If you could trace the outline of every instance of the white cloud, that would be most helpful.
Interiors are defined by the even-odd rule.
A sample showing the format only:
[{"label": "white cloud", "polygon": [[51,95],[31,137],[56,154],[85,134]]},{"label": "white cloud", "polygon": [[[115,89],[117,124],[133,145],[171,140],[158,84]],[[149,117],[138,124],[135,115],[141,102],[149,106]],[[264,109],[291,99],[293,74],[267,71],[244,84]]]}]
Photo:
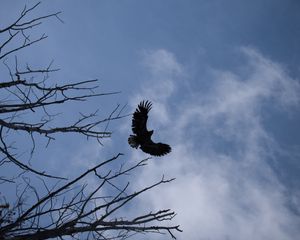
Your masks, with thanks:
[{"label": "white cloud", "polygon": [[151,74],[159,78],[167,76],[175,75],[179,73],[182,73],[183,70],[181,64],[179,64],[176,60],[174,55],[170,52],[164,49],[161,49],[153,51],[149,50],[143,52],[144,61],[143,61],[146,67],[149,68]]},{"label": "white cloud", "polygon": [[155,51],[144,51],[142,55],[143,57],[143,66],[149,70],[149,77],[143,82],[144,86],[142,88],[141,93],[133,97],[130,102],[132,107],[135,108],[140,101],[145,99],[149,99],[155,106],[152,111],[155,121],[153,121],[153,124],[167,124],[170,120],[167,106],[166,102],[170,96],[176,92],[177,82],[178,77],[182,76],[184,71],[182,66],[176,61],[175,56],[171,53],[163,49]]},{"label": "white cloud", "polygon": [[[134,185],[142,186],[159,178],[164,174],[170,177],[177,177],[176,181],[155,191],[147,193],[141,200],[140,205],[156,208],[171,208],[179,213],[176,221],[182,226],[184,233],[177,235],[182,239],[211,239],[215,240],[232,239],[264,239],[280,240],[293,239],[300,234],[300,219],[287,208],[287,199],[284,185],[280,183],[267,161],[268,157],[276,157],[276,141],[271,137],[262,123],[263,113],[271,103],[288,112],[290,107],[299,105],[299,84],[289,76],[281,65],[271,61],[252,48],[242,48],[241,52],[246,57],[242,72],[223,71],[212,69],[210,80],[212,84],[209,89],[201,89],[192,96],[182,95],[183,91],[177,93],[174,89],[179,85],[177,77],[184,72],[183,66],[178,63],[173,55],[165,50],[154,51],[145,53],[146,62],[149,67],[150,75],[163,82],[153,85],[153,78],[147,88],[142,88],[139,96],[133,97],[135,103],[142,96],[146,96],[154,102],[153,112],[149,121],[154,121],[157,128],[163,125],[165,129],[160,129],[160,140],[168,139],[173,148],[172,153],[166,157],[153,159],[150,165],[141,172],[138,180]],[[171,111],[168,107],[171,97],[177,101],[176,107]],[[156,93],[162,93],[166,85],[166,95],[162,97]],[[159,112],[154,112],[157,107]]]}]

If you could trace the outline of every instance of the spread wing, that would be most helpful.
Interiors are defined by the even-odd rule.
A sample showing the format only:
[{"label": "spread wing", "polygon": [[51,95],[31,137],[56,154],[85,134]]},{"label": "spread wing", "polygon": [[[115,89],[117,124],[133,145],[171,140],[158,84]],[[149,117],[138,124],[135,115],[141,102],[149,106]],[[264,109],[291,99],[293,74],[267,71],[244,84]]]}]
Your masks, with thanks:
[{"label": "spread wing", "polygon": [[152,105],[152,103],[148,101],[142,101],[138,106],[136,110],[133,115],[132,124],[132,131],[137,135],[142,135],[146,133],[147,131],[147,125],[146,127],[148,117],[148,113],[151,109]]},{"label": "spread wing", "polygon": [[135,148],[139,148],[137,147],[140,146],[141,150],[146,153],[150,154],[154,156],[162,156],[171,152],[171,148],[169,145],[162,143],[155,143],[151,140],[151,136],[153,132],[154,131],[148,131],[147,128],[147,124],[148,114],[151,109],[152,105],[153,104],[149,101],[142,101],[138,106],[133,115],[132,122],[132,130],[135,135],[130,135],[128,141],[131,146]]},{"label": "spread wing", "polygon": [[154,156],[162,156],[171,152],[171,147],[167,144],[159,143],[155,143],[152,141],[151,141],[147,143],[142,145],[141,146],[140,148],[145,152],[150,154]]}]

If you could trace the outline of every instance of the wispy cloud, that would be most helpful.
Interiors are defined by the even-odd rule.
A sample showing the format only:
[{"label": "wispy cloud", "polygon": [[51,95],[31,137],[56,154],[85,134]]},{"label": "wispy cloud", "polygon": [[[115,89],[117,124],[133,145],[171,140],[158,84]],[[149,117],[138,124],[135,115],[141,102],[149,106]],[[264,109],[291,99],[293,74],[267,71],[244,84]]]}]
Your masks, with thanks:
[{"label": "wispy cloud", "polygon": [[[276,140],[268,132],[263,122],[264,112],[275,106],[285,112],[289,112],[292,107],[299,106],[300,96],[300,85],[288,75],[283,66],[268,59],[252,48],[245,47],[240,49],[240,53],[245,57],[238,71],[227,71],[210,68],[210,86],[205,89],[195,89],[192,94],[186,94],[178,78],[187,74],[183,65],[179,64],[174,55],[166,50],[148,51],[144,53],[145,65],[149,70],[149,80],[145,86],[141,87],[140,95],[133,96],[131,103],[137,104],[140,99],[148,99],[154,101],[154,107],[149,120],[155,129],[160,128],[158,138],[171,144],[173,148],[172,154],[162,158],[153,159],[150,165],[141,172],[139,178],[134,185],[143,185],[160,177],[163,173],[170,177],[177,177],[176,181],[158,190],[147,193],[145,197],[141,199],[141,206],[147,205],[155,208],[170,207],[179,213],[176,221],[181,224],[184,232],[181,236],[182,239],[244,239],[293,239],[300,234],[300,218],[287,207],[287,199],[285,186],[280,182],[268,162],[269,157],[279,162]],[[134,157],[139,158],[140,154],[135,153]],[[175,90],[180,86],[180,91]]]},{"label": "wispy cloud", "polygon": [[176,61],[175,56],[171,53],[163,49],[153,51],[145,51],[142,53],[143,59],[143,66],[149,70],[149,74],[148,78],[144,80],[142,90],[132,98],[130,102],[132,107],[136,107],[137,103],[144,99],[150,99],[155,105],[152,114],[155,115],[153,125],[156,121],[161,124],[167,124],[169,121],[168,104],[166,104],[169,98],[176,92],[178,84],[177,82],[179,76],[182,76],[183,72],[183,67]]}]

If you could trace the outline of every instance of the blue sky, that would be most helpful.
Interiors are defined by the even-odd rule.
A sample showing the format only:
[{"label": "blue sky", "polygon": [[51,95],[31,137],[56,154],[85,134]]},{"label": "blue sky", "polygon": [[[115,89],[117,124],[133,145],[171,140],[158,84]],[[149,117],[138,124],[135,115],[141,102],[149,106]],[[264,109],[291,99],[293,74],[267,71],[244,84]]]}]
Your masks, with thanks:
[{"label": "blue sky", "polygon": [[[90,110],[100,108],[104,116],[118,104],[128,104],[125,112],[132,112],[141,100],[148,99],[154,103],[149,120],[149,128],[157,130],[154,134],[155,140],[168,142],[173,148],[172,153],[163,158],[153,158],[150,163],[133,181],[133,188],[155,181],[163,175],[175,177],[177,181],[142,196],[131,211],[143,211],[146,205],[149,209],[171,208],[178,213],[174,221],[179,223],[184,231],[178,238],[195,240],[252,239],[295,239],[300,233],[300,165],[299,161],[300,151],[300,80],[300,2],[295,0],[257,0],[249,1],[227,0],[144,1],[140,0],[114,1],[43,1],[36,14],[62,11],[63,24],[53,19],[40,27],[38,31],[47,32],[49,39],[22,53],[25,62],[30,54],[32,64],[46,64],[53,59],[61,71],[54,75],[55,80],[66,82],[97,78],[101,80],[100,88],[104,91],[122,91],[119,95],[91,100],[88,105],[71,105],[62,110],[66,117],[75,117],[78,109]],[[43,162],[35,160],[34,164],[39,167],[47,166],[53,172],[66,174],[80,173],[83,167],[87,167],[118,152],[123,152],[128,161],[136,161],[146,157],[144,153],[131,149],[127,143],[127,137],[130,132],[131,118],[113,123],[110,127],[114,134],[102,147],[94,142],[69,136],[58,139],[49,148]],[[12,19],[23,6],[24,2],[4,0],[0,5],[0,21]],[[151,235],[149,239],[164,239],[160,236]],[[68,170],[61,166],[69,166]],[[64,122],[65,117],[58,121]]]}]

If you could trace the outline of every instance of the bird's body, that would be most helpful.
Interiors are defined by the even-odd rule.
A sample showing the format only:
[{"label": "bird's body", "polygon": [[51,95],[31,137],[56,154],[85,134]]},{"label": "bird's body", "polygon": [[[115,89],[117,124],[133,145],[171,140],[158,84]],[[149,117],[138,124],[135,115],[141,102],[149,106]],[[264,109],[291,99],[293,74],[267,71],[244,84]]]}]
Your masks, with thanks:
[{"label": "bird's body", "polygon": [[133,115],[132,124],[132,130],[134,134],[135,135],[131,135],[128,139],[128,143],[129,143],[131,147],[136,148],[140,147],[142,151],[143,151],[152,155],[157,156],[162,156],[170,152],[171,152],[171,147],[169,145],[162,143],[154,143],[151,139],[151,137],[154,131],[153,130],[149,131],[147,129],[147,125],[146,127],[148,116],[148,114],[151,109],[152,105],[151,102],[147,101],[142,101],[138,106],[136,110]]}]

